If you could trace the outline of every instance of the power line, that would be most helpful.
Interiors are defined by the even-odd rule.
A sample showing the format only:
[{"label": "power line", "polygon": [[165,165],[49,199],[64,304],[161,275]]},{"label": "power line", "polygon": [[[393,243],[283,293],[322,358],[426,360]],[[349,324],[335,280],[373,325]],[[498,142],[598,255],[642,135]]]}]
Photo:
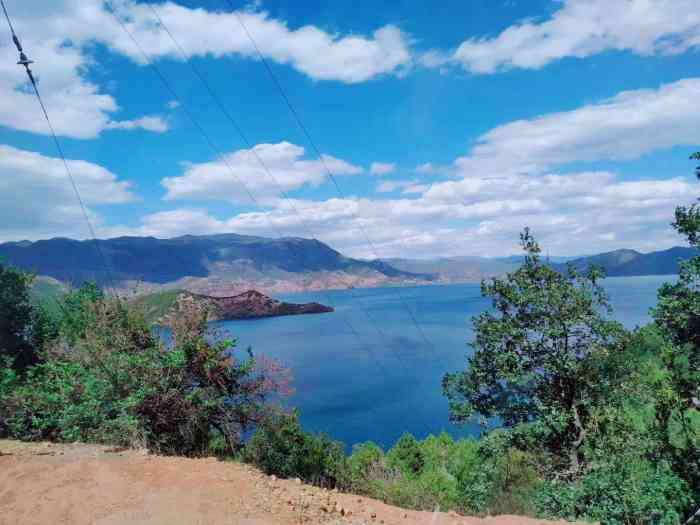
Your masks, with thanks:
[{"label": "power line", "polygon": [[[172,33],[167,27],[153,6],[149,5],[159,24],[173,42],[184,62],[188,64],[217,105],[234,127],[268,176],[279,190],[282,196],[300,218],[303,227],[308,231],[301,215],[294,204],[281,187],[261,156],[257,152],[239,125],[211,87],[204,76],[194,64],[188,60],[187,54]],[[223,160],[235,180],[243,187],[253,203],[258,207],[263,208],[243,181],[238,177],[230,164],[198,121],[194,117],[170,83],[150,58],[133,34],[128,29],[115,10],[110,0],[105,0],[105,2],[123,30],[128,36],[138,50],[146,64],[154,71],[169,93],[180,105],[189,119],[203,136],[216,155]],[[360,306],[360,308],[381,337],[388,339],[365,307]],[[366,345],[368,353],[380,370],[388,377],[388,371],[374,355],[371,345]],[[361,345],[363,344],[361,337],[348,318],[343,317],[345,323]],[[281,233],[274,226],[268,217],[268,222],[274,231],[281,237]],[[432,431],[423,420],[420,421],[428,434]],[[355,293],[351,291],[351,295],[356,298]],[[327,292],[322,292],[329,299]],[[405,365],[398,356],[398,361]]]},{"label": "power line", "polygon": [[[262,53],[254,38],[248,29],[243,19],[231,0],[225,0],[245,33],[253,46],[257,56],[265,68],[272,81],[306,139],[323,166],[329,179],[330,179],[335,187],[337,192],[342,199],[346,198],[336,178],[330,169],[324,157],[310,133],[308,129],[304,124],[301,118],[274,72],[268,61]],[[397,290],[397,295],[403,304],[414,326],[426,345],[431,351],[436,359],[440,362],[439,354],[435,350],[432,344],[417,320],[413,312],[401,293]],[[361,223],[358,223],[358,227],[376,260],[380,260],[379,256],[374,244]]]},{"label": "power line", "polygon": [[[125,33],[130,39],[141,55],[144,61],[156,75],[169,93],[179,104],[181,108],[185,113],[188,118],[203,137],[208,145],[227,168],[233,177],[243,189],[253,204],[257,207],[262,209],[262,207],[251,191],[243,181],[237,174],[226,157],[224,156],[206,131],[183,102],[181,98],[161,71],[152,61],[146,52],[135,37],[126,26],[118,14],[110,0],[105,0],[106,5]],[[346,317],[344,317],[345,323],[361,344],[363,344],[358,332]],[[268,219],[269,224],[279,237],[284,237],[281,232]],[[203,75],[198,72],[198,76],[208,85],[204,79]],[[383,366],[375,359],[379,368],[385,370]],[[255,151],[255,153],[264,166],[264,162]],[[227,112],[233,122],[235,122],[231,115]],[[242,131],[240,127],[236,125],[236,128]],[[210,87],[211,94],[215,96]],[[265,170],[269,173],[269,169]]]},{"label": "power line", "polygon": [[[300,219],[300,224],[306,235],[311,238],[317,237],[310,230],[304,219],[291,198],[283,189],[264,160],[258,153],[239,124],[217,95],[205,77],[194,63],[188,59],[188,55],[165,23],[155,7],[151,4],[147,4],[160,26],[168,36],[175,46],[181,58],[191,69],[215,103],[232,125],[268,177],[273,183],[281,195],[289,205],[294,214]],[[365,315],[382,338],[389,339],[366,309],[361,307]],[[357,297],[348,284],[344,282],[344,284],[355,300]],[[324,158],[322,160],[327,171]]]},{"label": "power line", "polygon": [[[294,203],[292,198],[286,193],[273,174],[262,157],[254,147],[242,128],[215,92],[206,78],[195,64],[188,59],[188,55],[158,13],[155,7],[151,4],[147,4],[160,26],[168,36],[175,46],[181,58],[191,69],[202,84],[209,95],[239,135],[245,145],[252,154],[267,176],[272,182],[295,215],[299,218],[301,226],[308,238],[317,237],[311,232],[302,215]],[[386,338],[386,336],[366,309],[362,308],[365,315],[381,337]],[[350,285],[341,278],[341,282],[345,285],[346,289],[351,290]],[[350,291],[351,295],[356,298],[355,292]],[[239,179],[240,184],[244,183]]]},{"label": "power line", "polygon": [[13,25],[5,4],[4,0],[0,0],[0,4],[8,24],[13,40],[19,54],[19,61],[16,63],[24,67],[29,80],[48,126],[56,149],[60,157],[65,170],[88,227],[90,235],[103,264],[106,278],[111,282],[113,290],[116,296],[116,282],[105,255],[96,236],[94,228],[87,212],[87,210],[67,161],[61,144],[57,137],[55,130],[50,118],[45,104],[38,88],[36,79],[30,67],[34,62],[28,58],[24,51]]}]

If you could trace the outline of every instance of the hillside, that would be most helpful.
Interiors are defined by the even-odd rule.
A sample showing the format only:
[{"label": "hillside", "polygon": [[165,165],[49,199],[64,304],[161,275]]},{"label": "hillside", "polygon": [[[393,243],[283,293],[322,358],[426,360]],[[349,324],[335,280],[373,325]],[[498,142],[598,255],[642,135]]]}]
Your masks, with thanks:
[{"label": "hillside", "polygon": [[[641,253],[634,250],[619,250],[575,259],[569,262],[578,270],[582,271],[592,265],[600,266],[608,276],[674,275],[678,273],[678,260],[686,260],[699,254],[697,250],[687,247],[676,247],[671,249],[647,253]],[[557,268],[562,270],[566,268],[566,264],[556,264]]]},{"label": "hillside", "polygon": [[483,518],[463,517],[453,513],[435,513],[405,510],[369,498],[327,490],[265,475],[253,468],[239,463],[218,461],[214,458],[191,459],[148,455],[140,451],[116,449],[98,445],[0,442],[0,525],[44,525],[58,523],[85,525],[133,524],[138,525],[297,525],[304,522],[313,525],[363,525],[367,524],[412,525],[435,523],[442,525],[543,525],[550,522],[514,516]]},{"label": "hillside", "polygon": [[135,303],[143,307],[148,320],[154,322],[164,320],[169,316],[176,314],[189,303],[194,303],[207,310],[209,321],[243,319],[251,319],[269,317],[323,313],[333,312],[333,308],[317,303],[294,304],[276,300],[256,291],[252,290],[230,297],[214,297],[197,294],[181,290],[173,290],[144,295],[134,299]]},{"label": "hillside", "polygon": [[[232,234],[206,236],[185,236],[169,239],[159,239],[151,237],[123,237],[97,241],[99,252],[93,241],[83,241],[61,238],[32,242],[26,241],[0,244],[0,259],[40,275],[71,283],[94,280],[103,285],[115,285],[125,288],[138,283],[147,289],[181,288],[208,295],[231,295],[251,289],[273,292],[354,286],[371,286],[430,281],[433,276],[403,271],[381,261],[363,261],[347,257],[316,239],[289,238],[273,239]],[[100,251],[109,262],[109,270],[105,269]]]}]

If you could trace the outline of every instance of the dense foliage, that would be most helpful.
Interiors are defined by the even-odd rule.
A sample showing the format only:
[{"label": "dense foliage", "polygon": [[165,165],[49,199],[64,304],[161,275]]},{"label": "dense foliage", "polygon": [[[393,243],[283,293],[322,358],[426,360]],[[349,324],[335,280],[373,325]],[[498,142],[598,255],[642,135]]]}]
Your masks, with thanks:
[{"label": "dense foliage", "polygon": [[10,367],[3,367],[0,377],[0,432],[18,439],[78,440],[144,447],[163,453],[195,455],[207,452],[212,442],[217,441],[232,451],[240,446],[243,434],[253,425],[264,419],[271,410],[267,400],[280,386],[267,367],[259,367],[250,351],[237,355],[232,341],[209,336],[204,313],[196,310],[185,312],[172,327],[172,343],[167,347],[145,322],[140,311],[122,300],[105,297],[95,285],[86,285],[66,296],[61,305],[61,315],[55,321],[57,334],[43,349],[44,361],[27,370],[23,379]]},{"label": "dense foliage", "polygon": [[458,422],[468,420],[477,414],[483,417],[498,416],[506,427],[528,424],[530,434],[544,444],[550,466],[570,476],[577,475],[581,467],[582,449],[593,407],[605,393],[598,372],[600,357],[618,351],[625,334],[622,327],[604,316],[605,310],[609,308],[605,294],[599,283],[600,274],[594,268],[584,275],[577,274],[571,267],[566,276],[552,269],[541,260],[539,247],[527,229],[521,239],[526,256],[521,268],[503,278],[482,284],[482,295],[493,298],[493,310],[482,313],[474,321],[476,339],[473,345],[475,351],[469,359],[469,366],[464,372],[447,375],[443,383],[449,401],[452,419]]},{"label": "dense foliage", "polygon": [[[573,271],[557,273],[538,257],[541,250],[527,229],[521,238],[526,255],[523,265],[515,272],[482,284],[482,295],[492,298],[493,308],[474,319],[476,337],[466,370],[444,376],[444,390],[450,402],[451,416],[457,423],[477,417],[502,423],[501,435],[510,448],[522,452],[542,483],[533,496],[538,515],[597,521],[607,524],[676,524],[687,518],[700,502],[700,256],[681,263],[678,281],[661,286],[653,324],[628,332],[609,318],[609,307],[595,267],[584,274]],[[700,210],[697,205],[677,207],[674,227],[694,249],[700,248]]]},{"label": "dense foliage", "polygon": [[46,306],[33,304],[30,291],[34,279],[32,275],[4,265],[0,261],[0,361],[6,360],[11,361],[15,370],[21,373],[29,367],[39,361],[39,352],[47,339],[54,335]]}]

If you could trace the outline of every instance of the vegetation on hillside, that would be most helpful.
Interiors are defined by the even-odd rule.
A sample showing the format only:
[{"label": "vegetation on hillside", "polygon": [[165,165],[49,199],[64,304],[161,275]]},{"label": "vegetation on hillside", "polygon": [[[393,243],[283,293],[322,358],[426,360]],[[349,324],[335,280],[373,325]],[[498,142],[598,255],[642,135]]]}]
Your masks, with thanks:
[{"label": "vegetation on hillside", "polygon": [[176,305],[178,296],[184,291],[179,289],[175,289],[140,295],[134,298],[133,302],[136,307],[141,309],[147,322],[154,323],[158,320],[164,318],[173,308]]},{"label": "vegetation on hillside", "polygon": [[[50,319],[32,315],[32,309],[22,302],[9,313],[13,320],[10,342],[0,347],[4,366],[0,371],[0,435],[29,440],[83,441],[145,447],[161,453],[195,455],[208,453],[214,446],[232,453],[241,446],[244,433],[267,417],[275,409],[269,400],[284,386],[278,368],[266,361],[256,362],[251,352],[237,352],[234,342],[208,332],[205,314],[195,308],[182,314],[171,326],[171,342],[167,347],[146,322],[141,310],[119,299],[106,297],[95,284],[87,284],[65,296],[61,303],[60,314]],[[3,273],[12,276],[17,296],[25,297],[32,278],[17,271],[2,268]]]},{"label": "vegetation on hillside", "polygon": [[[492,308],[473,319],[476,335],[466,369],[445,375],[443,385],[454,421],[480,420],[491,424],[479,440],[432,436],[420,441],[406,434],[388,452],[373,443],[357,444],[350,455],[330,437],[304,432],[295,413],[286,414],[272,403],[285,388],[285,373],[278,366],[236,349],[233,341],[208,332],[204,313],[194,307],[173,319],[171,341],[167,346],[150,329],[145,314],[169,300],[165,295],[152,305],[127,303],[104,295],[97,286],[88,284],[65,295],[53,311],[31,300],[32,275],[0,264],[0,436],[29,440],[87,441],[146,447],[160,453],[193,455],[219,453],[253,463],[268,473],[364,494],[410,508],[456,510],[471,513],[515,513],[617,524],[678,525],[700,505],[700,255],[681,263],[678,281],[662,286],[651,324],[629,331],[614,321],[597,270],[556,272],[540,259],[540,246],[526,228],[521,238],[525,254],[523,265],[508,275],[482,283],[482,295],[492,298]],[[677,207],[673,225],[693,249],[700,249],[700,204]]]}]

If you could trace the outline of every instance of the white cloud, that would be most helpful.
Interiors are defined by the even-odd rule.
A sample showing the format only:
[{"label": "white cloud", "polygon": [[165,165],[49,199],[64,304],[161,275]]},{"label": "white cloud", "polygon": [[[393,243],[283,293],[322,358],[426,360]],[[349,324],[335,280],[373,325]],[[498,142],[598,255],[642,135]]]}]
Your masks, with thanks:
[{"label": "white cloud", "polygon": [[577,161],[625,160],[637,158],[645,154],[678,145],[695,145],[700,139],[700,78],[690,78],[656,88],[623,92],[601,103],[588,105],[572,111],[554,113],[533,119],[516,121],[495,128],[480,137],[469,155],[458,159],[455,166],[463,176],[499,176],[513,172],[528,173],[541,171],[551,167]]},{"label": "white cloud", "polygon": [[[334,80],[349,83],[363,82],[382,74],[399,74],[412,64],[407,38],[396,26],[386,25],[373,32],[371,36],[354,35],[344,36],[331,34],[311,25],[290,29],[284,21],[272,18],[265,11],[238,11],[239,15],[264,56],[278,63],[290,65],[315,80]],[[210,56],[239,55],[256,58],[256,52],[234,13],[193,9],[170,2],[154,5],[158,14],[174,35],[188,56]],[[171,40],[159,27],[148,6],[125,1],[119,12],[129,18],[128,26],[145,48],[156,57],[180,58]],[[120,38],[106,42],[113,48],[139,62],[142,58],[128,41]]]},{"label": "white cloud", "polygon": [[414,183],[414,181],[403,180],[399,180],[391,181],[386,180],[377,184],[375,190],[379,193],[386,193],[393,192],[397,190],[408,186]]},{"label": "white cloud", "polygon": [[[146,117],[120,123],[114,117],[120,109],[117,101],[93,80],[89,73],[94,64],[92,44],[99,43],[138,62],[142,59],[131,41],[105,7],[102,0],[24,0],[10,5],[16,29],[29,56],[36,61],[34,69],[58,135],[84,139],[94,138],[106,129],[143,129],[162,132],[166,126]],[[349,83],[363,82],[384,74],[400,74],[412,65],[407,38],[397,27],[389,25],[380,28],[368,36],[331,34],[311,25],[290,29],[285,21],[272,18],[263,11],[242,11],[240,14],[264,55],[270,60],[291,66],[315,80],[332,80]],[[222,56],[235,55],[256,59],[253,47],[233,13],[186,7],[170,2],[154,5],[165,22],[190,56]],[[0,125],[34,133],[47,134],[48,130],[31,92],[26,87],[26,74],[16,65],[17,53],[10,39],[0,41]],[[139,42],[155,58],[178,58],[174,44],[158,26],[152,13],[146,5],[129,0],[112,0],[115,6]],[[174,110],[172,101],[167,105]]]},{"label": "white cloud", "polygon": [[106,129],[115,129],[128,130],[141,129],[153,132],[163,133],[169,130],[169,123],[160,116],[146,116],[132,120],[118,121],[111,121],[106,125]]},{"label": "white cloud", "polygon": [[[1,241],[45,238],[56,236],[89,237],[89,232],[83,214],[60,159],[45,156],[38,153],[18,149],[5,145],[0,145],[0,221],[2,229]],[[128,183],[117,179],[116,175],[98,165],[80,160],[68,160],[69,167],[93,223],[98,225],[101,219],[88,208],[95,205],[127,203],[135,199]]]},{"label": "white cloud", "polygon": [[[83,139],[96,137],[107,125],[110,120],[109,115],[119,110],[116,101],[109,95],[103,93],[97,85],[87,79],[82,73],[88,61],[79,49],[68,46],[61,46],[61,40],[54,39],[41,41],[33,38],[22,38],[25,48],[36,62],[34,69],[39,81],[39,87],[56,131],[60,135]],[[3,38],[0,47],[0,124],[12,128],[47,135],[49,130],[34,95],[26,86],[27,78],[23,70],[16,65],[17,54],[9,39]],[[18,24],[18,31],[23,27],[21,20]],[[40,21],[37,27],[43,27]]]},{"label": "white cloud", "polygon": [[[362,169],[347,162],[324,154],[324,162],[317,160],[303,160],[304,148],[287,142],[282,142],[277,144],[258,144],[251,150],[239,150],[225,155],[222,160],[198,164],[188,164],[183,176],[163,178],[162,183],[167,191],[166,200],[190,199],[195,200],[221,200],[250,203],[250,199],[240,181],[252,192],[254,197],[264,202],[279,199],[281,193],[297,189],[307,184],[317,186],[325,180],[327,174],[326,167],[335,175],[355,175],[361,173]],[[263,169],[258,159],[262,160],[272,176]]]},{"label": "white cloud", "polygon": [[401,189],[403,194],[419,194],[429,190],[429,185],[422,184],[417,180],[406,180],[384,181],[380,183],[376,186],[376,193],[389,193]]},{"label": "white cloud", "polygon": [[373,162],[370,167],[370,173],[374,175],[380,176],[390,174],[396,171],[396,163],[391,163]]},{"label": "white cloud", "polygon": [[[415,198],[374,199],[366,198],[333,198],[323,201],[298,200],[278,201],[263,210],[243,213],[226,218],[214,218],[204,210],[185,208],[144,217],[143,226],[134,233],[169,237],[186,233],[214,233],[233,232],[263,236],[292,235],[316,237],[347,254],[360,257],[389,256],[428,257],[471,254],[480,255],[501,255],[517,251],[518,232],[525,226],[530,226],[546,248],[553,254],[580,254],[626,247],[650,251],[678,244],[680,240],[669,227],[675,205],[693,200],[699,190],[689,179],[677,178],[664,180],[624,181],[608,171],[536,176],[509,176],[496,185],[484,180],[477,191],[468,184],[474,181],[449,181],[434,186],[432,191]],[[365,234],[369,236],[377,253],[366,243]]]},{"label": "white cloud", "polygon": [[[513,68],[538,69],[554,61],[567,57],[587,57],[609,50],[627,51],[640,55],[671,55],[700,47],[700,12],[697,0],[563,0],[563,5],[546,21],[529,20],[509,27],[494,38],[469,39],[462,43],[451,58],[473,73],[485,74]],[[422,63],[433,67],[445,63],[446,59],[437,54],[427,56]]]}]

